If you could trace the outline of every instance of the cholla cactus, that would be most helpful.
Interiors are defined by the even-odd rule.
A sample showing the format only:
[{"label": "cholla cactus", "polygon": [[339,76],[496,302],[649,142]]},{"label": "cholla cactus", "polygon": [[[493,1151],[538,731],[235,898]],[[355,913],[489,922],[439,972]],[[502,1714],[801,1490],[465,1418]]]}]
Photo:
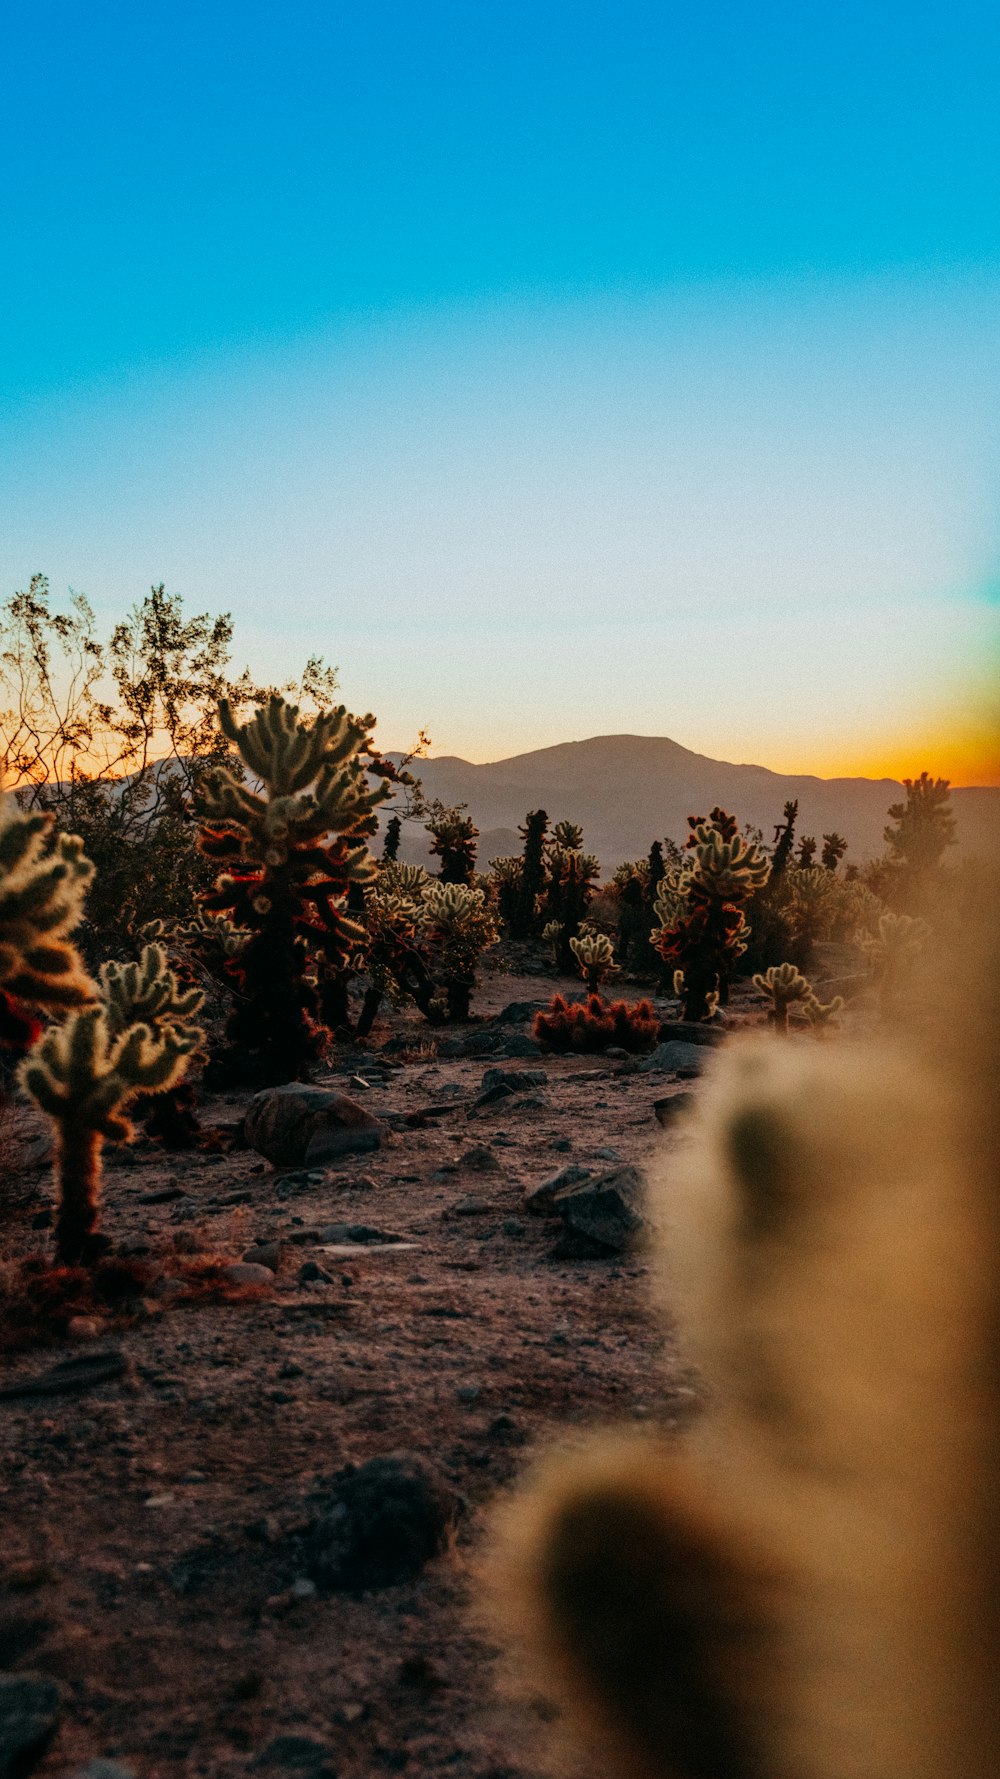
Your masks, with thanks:
[{"label": "cholla cactus", "polygon": [[[204,1003],[204,993],[196,986],[183,987],[174,971],[169,967],[165,950],[160,944],[145,945],[139,962],[122,963],[110,961],[101,966],[98,977],[99,992],[106,1008],[112,1033],[117,1036],[135,1023],[145,1024],[156,1037],[168,1026],[185,1029]],[[199,1043],[204,1034],[199,1031],[197,1037]]]},{"label": "cholla cactus", "polygon": [[460,1020],[468,1018],[471,995],[475,985],[475,968],[482,953],[498,939],[499,932],[483,892],[464,885],[446,885],[433,880],[424,888],[421,907],[421,924],[430,942],[436,968],[440,973],[447,1001],[449,1018]]},{"label": "cholla cactus", "polygon": [[567,820],[563,820],[555,824],[553,831],[554,844],[568,851],[578,851],[583,849],[583,828],[577,824]]},{"label": "cholla cactus", "polygon": [[752,979],[754,985],[760,992],[771,996],[772,1006],[768,1016],[769,1021],[777,1032],[788,1032],[788,1007],[796,1001],[806,1001],[813,995],[809,983],[794,965],[786,962],[769,968],[764,974],[755,974]]},{"label": "cholla cactus", "polygon": [[597,995],[604,980],[617,969],[611,941],[606,934],[591,932],[570,938],[569,945],[590,995]]},{"label": "cholla cactus", "polygon": [[992,960],[946,964],[940,1024],[931,1032],[820,1048],[756,1040],[726,1048],[708,1075],[680,1154],[673,1146],[649,1177],[672,1328],[707,1386],[702,1414],[680,1438],[615,1430],[548,1463],[509,1514],[499,1619],[522,1639],[521,1669],[552,1703],[563,1733],[578,1726],[595,1771],[718,1779],[797,1775],[797,1779],[993,1779],[999,1768],[996,1457],[1000,1427],[996,1335],[1000,1302],[995,1179],[1000,1169],[995,1074],[1000,993],[995,939]]},{"label": "cholla cactus", "polygon": [[443,809],[426,823],[426,827],[432,837],[431,854],[441,859],[439,880],[446,884],[470,884],[475,871],[479,830],[471,818],[463,815],[458,809]]},{"label": "cholla cactus", "polygon": [[405,900],[420,902],[424,888],[433,880],[423,867],[393,861],[380,870],[376,885],[377,893],[395,895]]},{"label": "cholla cactus", "polygon": [[403,866],[381,874],[379,882],[366,898],[365,913],[366,943],[357,965],[367,973],[370,983],[356,1027],[357,1037],[368,1036],[385,995],[399,1002],[411,999],[429,1021],[438,1017],[434,982],[430,972],[427,939],[424,931],[422,901],[419,888],[408,894],[392,885],[397,872],[414,871],[425,882],[431,881],[417,868]]},{"label": "cholla cactus", "polygon": [[877,938],[866,932],[858,932],[854,941],[871,965],[879,990],[880,1007],[885,1016],[891,1016],[897,1009],[899,998],[916,960],[924,949],[931,930],[926,922],[918,918],[886,912],[879,917]]},{"label": "cholla cactus", "polygon": [[63,1025],[47,1029],[21,1066],[21,1084],[53,1121],[56,1133],[56,1180],[58,1205],[55,1233],[58,1260],[72,1266],[93,1255],[98,1226],[102,1147],[105,1141],[127,1142],[133,1133],[124,1109],[138,1093],[163,1091],[178,1082],[201,1033],[165,1023],[157,1034],[145,1023],[117,1029],[107,1006],[99,1005],[71,1012]]},{"label": "cholla cactus", "polygon": [[[600,874],[599,860],[578,848],[567,847],[556,841],[546,851],[546,881],[543,907],[549,921],[558,921],[562,929],[558,948],[557,965],[568,973],[575,967],[570,941],[579,933]],[[571,825],[558,824],[564,830]]]},{"label": "cholla cactus", "polygon": [[355,914],[378,869],[364,842],[377,828],[376,808],[392,793],[384,780],[373,787],[368,777],[372,717],[354,718],[342,707],[307,720],[277,695],[247,723],[238,724],[227,701],[220,705],[220,725],[263,790],[257,793],[225,767],[204,773],[199,799],[207,821],[199,842],[206,855],[227,865],[203,904],[250,929],[252,936],[232,968],[242,994],[229,1024],[232,1072],[248,1081],[279,1082],[298,1077],[321,1052],[328,1029],[346,1024],[348,967],[364,943],[364,929]]},{"label": "cholla cactus", "polygon": [[684,898],[672,919],[653,932],[653,944],[665,962],[674,963],[686,1020],[704,1020],[728,995],[728,986],[738,958],[745,952],[750,931],[743,906],[768,880],[771,862],[755,841],[743,839],[736,831],[735,819],[716,809],[709,821],[689,818],[692,830],[687,844],[693,858],[678,877],[668,872],[659,888],[658,907],[668,911]]},{"label": "cholla cactus", "polygon": [[550,947],[553,965],[558,967],[559,959],[560,943],[563,931],[562,923],[556,920],[549,920],[542,929],[541,937]]},{"label": "cholla cactus", "polygon": [[21,1055],[35,1041],[41,1028],[32,1010],[63,1011],[94,1001],[96,991],[69,936],[82,919],[85,895],[93,875],[93,866],[83,853],[83,843],[77,836],[53,835],[54,818],[48,813],[23,814],[8,800],[0,815],[0,1043]]}]

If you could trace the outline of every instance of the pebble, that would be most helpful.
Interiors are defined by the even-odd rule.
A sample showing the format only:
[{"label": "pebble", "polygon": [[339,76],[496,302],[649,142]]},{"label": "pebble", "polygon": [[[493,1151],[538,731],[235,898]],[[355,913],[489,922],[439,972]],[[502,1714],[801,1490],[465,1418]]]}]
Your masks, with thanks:
[{"label": "pebble", "polygon": [[274,1270],[260,1264],[244,1261],[231,1264],[225,1269],[227,1279],[233,1284],[272,1284],[274,1280]]}]

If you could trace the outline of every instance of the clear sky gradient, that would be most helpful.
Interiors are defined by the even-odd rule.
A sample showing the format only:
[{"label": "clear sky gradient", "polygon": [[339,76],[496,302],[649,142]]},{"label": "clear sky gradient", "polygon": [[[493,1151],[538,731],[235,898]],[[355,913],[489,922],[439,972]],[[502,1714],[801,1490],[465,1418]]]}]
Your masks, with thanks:
[{"label": "clear sky gradient", "polygon": [[769,4],[439,4],[40,4],[0,24],[0,241],[0,590],[7,593],[38,569],[85,592],[108,619],[160,579],[194,607],[234,611],[240,657],[277,678],[317,649],[339,663],[348,701],[377,711],[387,746],[428,725],[438,751],[482,759],[601,732],[664,733],[699,751],[794,771],[945,771],[962,783],[1000,780],[988,709],[996,655],[1000,362],[1000,14],[990,5],[848,0],[835,8]]}]

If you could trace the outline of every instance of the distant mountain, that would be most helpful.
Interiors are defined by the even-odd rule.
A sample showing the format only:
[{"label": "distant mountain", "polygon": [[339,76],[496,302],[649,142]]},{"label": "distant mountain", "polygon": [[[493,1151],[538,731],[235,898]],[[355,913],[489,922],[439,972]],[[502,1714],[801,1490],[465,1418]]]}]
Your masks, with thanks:
[{"label": "distant mountain", "polygon": [[[480,862],[521,849],[517,830],[528,810],[543,807],[553,821],[569,818],[583,826],[586,845],[608,870],[621,860],[644,855],[655,838],[685,839],[688,814],[703,814],[718,803],[739,818],[761,828],[769,843],[787,800],[799,799],[798,836],[838,830],[849,841],[849,858],[859,862],[882,851],[888,806],[906,795],[900,782],[890,779],[824,778],[779,774],[759,766],[712,760],[665,738],[619,735],[561,744],[488,764],[474,764],[452,756],[427,759],[416,766],[427,794],[449,805],[464,803],[481,830]],[[1000,858],[1000,788],[972,787],[952,791],[961,852]],[[402,856],[414,862],[427,859],[423,832],[406,826]]]}]

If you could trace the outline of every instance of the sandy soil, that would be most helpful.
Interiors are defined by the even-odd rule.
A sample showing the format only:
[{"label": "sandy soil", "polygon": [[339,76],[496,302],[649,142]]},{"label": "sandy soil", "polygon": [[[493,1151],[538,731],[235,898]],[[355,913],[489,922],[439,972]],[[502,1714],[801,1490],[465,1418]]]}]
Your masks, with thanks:
[{"label": "sandy soil", "polygon": [[[616,1157],[641,1163],[664,1137],[651,1103],[682,1084],[660,1075],[626,1074],[599,1057],[501,1063],[546,1069],[544,1104],[447,1113],[434,1128],[396,1130],[378,1153],[341,1160],[315,1185],[286,1181],[253,1153],[170,1155],[142,1146],[108,1158],[105,1227],[116,1243],[172,1241],[181,1252],[205,1246],[238,1257],[259,1241],[283,1244],[273,1288],[254,1303],[171,1306],[125,1331],[110,1329],[92,1345],[121,1344],[126,1375],[83,1393],[0,1403],[0,1483],[4,1532],[0,1573],[0,1665],[52,1674],[64,1689],[63,1720],[38,1773],[63,1774],[94,1755],[124,1759],[148,1779],[290,1770],[346,1779],[385,1772],[469,1779],[526,1779],[540,1770],[540,1728],[548,1708],[507,1701],[495,1680],[494,1650],[475,1628],[469,1606],[490,1503],[521,1474],[534,1447],[581,1424],[642,1419],[678,1426],[696,1405],[695,1383],[647,1308],[644,1260],[554,1262],[554,1225],[523,1212],[524,1191],[572,1160],[598,1168]],[[399,1450],[431,1456],[468,1503],[453,1549],[410,1584],[359,1597],[311,1592],[303,1572],[301,1535],[325,1486],[343,1465]],[[412,1053],[371,1089],[349,1084],[369,1060],[360,1053],[316,1078],[354,1093],[377,1113],[474,1095],[491,1060],[434,1060],[428,1027],[415,1022]],[[310,1230],[334,1221],[370,1223],[404,1236],[414,1246],[322,1260],[333,1282],[299,1283]],[[39,1166],[14,1180],[5,1217],[7,1254],[47,1240],[30,1226],[47,1199],[47,1171]],[[552,979],[488,976],[476,1013],[551,994]],[[65,1346],[8,1360],[3,1384],[33,1376],[76,1348]],[[207,1122],[231,1124],[249,1096],[226,1095],[206,1103]],[[488,1145],[499,1165],[489,1170],[462,1162],[473,1145]]]}]

